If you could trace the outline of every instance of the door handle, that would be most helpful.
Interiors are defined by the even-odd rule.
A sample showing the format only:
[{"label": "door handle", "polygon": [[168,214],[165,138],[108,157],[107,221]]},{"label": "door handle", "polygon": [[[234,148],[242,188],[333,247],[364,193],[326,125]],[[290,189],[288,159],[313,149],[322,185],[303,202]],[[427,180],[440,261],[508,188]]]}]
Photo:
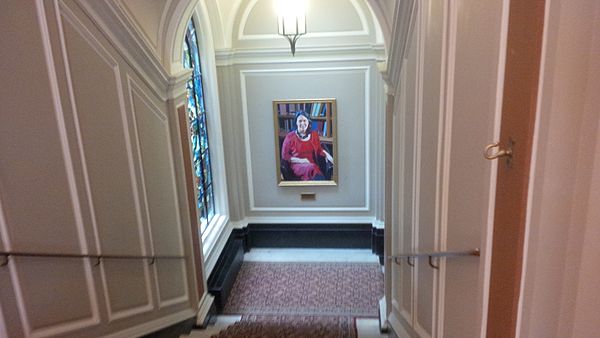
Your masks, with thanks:
[{"label": "door handle", "polygon": [[[484,157],[488,160],[492,160],[504,157],[506,158],[506,163],[507,167],[510,167],[513,154],[513,149],[514,141],[509,137],[508,146],[506,149],[502,149],[499,142],[493,143],[486,146],[484,152]],[[496,152],[492,152],[495,148],[499,148]]]},{"label": "door handle", "polygon": [[[497,159],[498,158],[507,156],[508,157],[512,157],[512,147],[511,147],[507,149],[502,149],[500,148],[499,147],[499,142],[495,143],[493,143],[486,146],[484,152],[484,157],[489,160]],[[492,149],[493,149],[498,147],[499,149],[496,153],[492,153]]]}]

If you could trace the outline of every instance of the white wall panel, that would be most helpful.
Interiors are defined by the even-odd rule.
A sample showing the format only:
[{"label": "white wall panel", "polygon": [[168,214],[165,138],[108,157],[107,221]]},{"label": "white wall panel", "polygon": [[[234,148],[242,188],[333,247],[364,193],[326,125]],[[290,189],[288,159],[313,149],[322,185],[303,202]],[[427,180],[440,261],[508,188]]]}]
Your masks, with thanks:
[{"label": "white wall panel", "polygon": [[[91,268],[88,261],[84,263],[81,259],[66,259],[58,260],[46,258],[12,258],[11,268],[12,283],[15,290],[20,316],[27,335],[34,337],[43,337],[54,335],[99,323],[96,300],[91,282]],[[70,276],[66,280],[65,276]]]},{"label": "white wall panel", "polygon": [[[54,109],[51,89],[48,82],[45,55],[36,15],[36,5],[32,2],[12,2],[2,2],[0,25],[0,41],[2,48],[2,61],[0,67],[2,78],[0,124],[0,199],[2,203],[4,223],[0,221],[2,240],[10,243],[9,249],[60,252],[76,252],[80,250],[77,230],[76,211],[72,203],[68,174],[62,147],[58,116]],[[21,67],[26,67],[27,73],[16,71]]]},{"label": "white wall panel", "polygon": [[[423,207],[419,209],[418,245],[419,251],[434,251],[438,250],[439,218],[439,209],[438,196],[441,181],[439,177],[441,145],[440,134],[443,127],[443,117],[440,113],[441,83],[441,69],[443,38],[442,31],[444,20],[443,3],[436,1],[422,2],[423,8],[422,15],[424,28],[423,41],[421,42],[422,58],[421,71],[423,80],[422,91],[420,156],[419,170],[420,174],[419,205]],[[417,279],[417,297],[416,324],[419,330],[430,337],[433,333],[437,283],[437,271],[431,268],[425,257],[419,261],[419,267]],[[438,259],[434,263],[440,265]]]},{"label": "white wall panel", "polygon": [[184,302],[188,300],[187,285],[187,281],[185,277],[186,269],[183,260],[173,259],[163,259],[156,262],[157,279],[157,283],[160,297],[159,302],[159,307],[164,307]]},{"label": "white wall panel", "polygon": [[174,175],[168,127],[166,117],[142,92],[137,86],[130,81],[132,103],[143,171],[145,198],[148,212],[154,250],[158,254],[180,254],[182,250],[181,228],[178,214]]},{"label": "white wall panel", "polygon": [[[370,122],[370,110],[368,92],[369,67],[361,67],[357,69],[307,69],[244,71],[242,78],[242,90],[245,130],[247,136],[246,151],[251,211],[337,210],[356,211],[368,211],[369,174],[367,145]],[[307,190],[307,187],[277,187],[276,156],[272,103],[275,99],[299,99],[302,98],[336,98],[337,107],[338,157],[338,185],[331,187],[310,187],[309,190],[317,193],[317,201],[299,203],[299,192]]]},{"label": "white wall panel", "polygon": [[[63,20],[64,29],[78,130],[85,166],[88,188],[101,251],[106,254],[139,254],[142,249],[133,187],[130,157],[128,149],[122,104],[119,68],[102,47],[89,36],[84,37],[75,27],[69,20]],[[94,69],[94,77],[90,77],[90,69]]]},{"label": "white wall panel", "polygon": [[[403,154],[399,155],[403,157],[402,165],[404,166],[404,178],[402,197],[404,203],[403,210],[401,232],[401,252],[413,252],[414,248],[413,244],[414,230],[414,219],[415,177],[416,173],[415,166],[415,115],[417,107],[417,97],[416,83],[417,71],[416,34],[413,34],[411,38],[408,56],[406,66],[406,76],[407,78],[404,116],[400,117],[404,119],[404,138],[402,141],[405,145]],[[412,323],[414,277],[412,268],[405,262],[401,266],[402,293],[401,304],[402,314],[407,322]]]},{"label": "white wall panel", "polygon": [[118,319],[153,310],[152,302],[150,273],[146,260],[112,260],[108,259],[103,261],[102,266],[102,278],[104,286],[109,320]]}]

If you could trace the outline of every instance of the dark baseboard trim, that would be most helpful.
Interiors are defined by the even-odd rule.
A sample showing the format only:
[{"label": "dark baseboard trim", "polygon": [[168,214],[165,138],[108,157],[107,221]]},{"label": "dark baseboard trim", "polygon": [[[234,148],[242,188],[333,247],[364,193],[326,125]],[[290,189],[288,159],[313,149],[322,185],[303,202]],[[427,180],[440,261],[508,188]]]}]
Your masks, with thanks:
[{"label": "dark baseboard trim", "polygon": [[142,338],[168,338],[179,337],[182,335],[188,335],[195,326],[196,318],[197,317],[193,317],[182,321],[155,332],[142,336]]},{"label": "dark baseboard trim", "polygon": [[216,312],[221,313],[225,305],[234,282],[243,262],[244,248],[243,240],[232,236],[230,236],[207,282],[208,286],[208,292],[215,297],[214,303],[216,307]]},{"label": "dark baseboard trim", "polygon": [[368,224],[250,224],[247,226],[248,232],[248,242],[250,248],[361,248],[366,249],[371,248],[371,241],[372,225]]},{"label": "dark baseboard trim", "polygon": [[378,228],[372,228],[372,235],[371,239],[372,239],[371,245],[372,251],[374,254],[378,255],[380,264],[384,266],[384,229]]}]

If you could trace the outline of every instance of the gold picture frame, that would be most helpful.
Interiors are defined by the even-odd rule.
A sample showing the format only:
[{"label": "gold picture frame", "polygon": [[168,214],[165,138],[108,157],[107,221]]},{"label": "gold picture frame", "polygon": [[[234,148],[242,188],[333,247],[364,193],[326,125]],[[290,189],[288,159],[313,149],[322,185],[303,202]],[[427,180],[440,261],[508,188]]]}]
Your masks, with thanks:
[{"label": "gold picture frame", "polygon": [[318,98],[314,99],[301,99],[273,100],[273,106],[276,154],[276,169],[279,186],[337,186],[338,171],[337,162],[337,129],[336,120],[337,116],[336,99],[330,98]]}]

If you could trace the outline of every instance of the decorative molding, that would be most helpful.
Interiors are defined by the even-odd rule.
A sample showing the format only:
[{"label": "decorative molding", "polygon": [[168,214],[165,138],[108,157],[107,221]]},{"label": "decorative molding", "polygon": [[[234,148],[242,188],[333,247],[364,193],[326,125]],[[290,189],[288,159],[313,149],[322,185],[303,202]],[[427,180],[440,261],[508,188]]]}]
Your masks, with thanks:
[{"label": "decorative molding", "polygon": [[168,99],[172,100],[176,100],[184,95],[187,95],[187,88],[186,86],[188,81],[191,77],[192,73],[192,69],[185,69],[177,74],[169,78],[169,83],[167,91],[167,95]]},{"label": "decorative molding", "polygon": [[[110,66],[115,73],[115,83],[119,99],[119,106],[125,134],[125,140],[133,194],[136,207],[136,214],[139,237],[140,248],[143,254],[147,253],[144,237],[139,198],[131,143],[131,137],[128,124],[118,63],[68,7],[61,2],[60,11],[59,11],[71,25],[97,54],[100,58]],[[80,151],[81,162],[91,216],[91,221],[95,236],[95,243],[99,251],[102,251],[98,227],[91,190],[91,186],[88,174],[86,157],[79,122],[71,74],[68,66],[69,62],[65,38],[62,26],[59,19],[60,38],[67,75],[67,82],[71,104],[74,116],[77,139]],[[110,301],[105,267],[102,266],[100,272],[102,284],[105,291],[104,296],[107,306],[108,322],[126,317],[150,311],[152,310],[152,297],[150,287],[150,279],[148,267],[144,265],[144,275],[146,282],[146,294],[148,302],[144,305],[121,311],[113,312]]]},{"label": "decorative molding", "polygon": [[[428,16],[428,1],[424,1],[417,4],[415,29],[416,47],[416,62],[415,97],[415,104],[413,132],[413,172],[412,183],[413,181],[412,204],[412,246],[411,251],[415,251],[420,248],[421,212],[421,190],[422,184],[421,179],[423,128],[424,71],[425,55],[425,41],[427,36]],[[412,305],[411,314],[414,325],[413,329],[422,337],[429,335],[419,322],[419,303],[418,299],[420,283],[419,282],[419,276],[420,264],[416,263],[412,274]],[[429,303],[423,306],[429,306]]]},{"label": "decorative molding", "polygon": [[406,57],[409,46],[411,32],[415,22],[417,1],[415,0],[398,0],[396,3],[392,31],[392,40],[388,49],[389,53],[388,61],[389,63],[387,76],[385,77],[388,85],[393,88],[396,88],[400,80],[400,70],[402,67],[403,61]]},{"label": "decorative molding", "polygon": [[[153,115],[161,121],[165,131],[165,136],[167,140],[173,140],[167,119],[163,112],[158,108],[137,83],[127,74],[127,81],[129,89],[131,108],[131,113],[133,120],[133,127],[138,153],[137,161],[140,168],[140,179],[142,183],[142,191],[146,214],[147,222],[147,230],[150,237],[150,244],[151,252],[155,253],[155,247],[150,215],[149,208],[148,197],[146,189],[146,185],[139,133],[137,123],[138,114],[133,103],[133,93],[137,94],[150,109]],[[187,268],[182,261],[183,287],[184,295],[163,301],[160,294],[160,284],[158,278],[158,269],[157,264],[153,265],[155,286],[158,294],[159,309],[165,307],[185,302],[189,299],[187,279]],[[173,147],[168,146],[169,166],[171,177],[171,183],[176,206],[180,206],[180,201],[175,174]],[[183,228],[181,210],[177,207],[175,211],[177,220],[176,227],[178,243],[177,254],[183,255],[184,248],[182,226]]]},{"label": "decorative molding", "polygon": [[205,327],[209,318],[210,311],[213,306],[214,302],[214,296],[206,292],[205,292],[198,306],[198,312],[196,318],[196,326],[203,328]]},{"label": "decorative molding", "polygon": [[386,46],[390,47],[391,39],[391,31],[392,31],[390,19],[392,19],[392,13],[386,13],[387,10],[384,4],[388,0],[366,0],[367,4],[369,5],[372,12],[376,19],[376,23],[380,26],[384,40]]},{"label": "decorative molding", "polygon": [[95,292],[93,284],[93,278],[91,265],[89,259],[82,263],[84,269],[84,273],[87,284],[90,301],[90,307],[91,317],[87,318],[74,320],[66,322],[53,323],[41,328],[33,328],[26,308],[26,304],[22,287],[23,284],[20,279],[17,265],[17,260],[13,259],[9,261],[10,278],[15,292],[15,297],[20,319],[25,332],[25,336],[35,338],[40,338],[64,334],[68,332],[87,328],[96,325],[100,323],[100,318],[98,309],[98,305],[95,294],[90,292]]},{"label": "decorative molding", "polygon": [[187,269],[185,263],[182,259],[180,262],[182,269],[181,269],[183,276],[182,280],[183,282],[183,294],[172,298],[163,300],[161,296],[160,288],[160,284],[158,278],[158,269],[157,264],[153,264],[154,269],[155,283],[155,287],[157,292],[158,306],[159,310],[167,307],[187,302],[189,300],[189,296],[188,289],[189,291],[188,282]]},{"label": "decorative molding", "polygon": [[[438,250],[447,251],[448,222],[449,204],[449,193],[451,158],[453,109],[454,105],[454,82],[456,51],[458,16],[458,4],[451,2],[445,5],[445,22],[443,39],[445,44],[443,52],[445,56],[442,69],[446,69],[442,75],[444,92],[441,94],[444,100],[441,105],[444,117],[443,136],[443,140],[440,145],[442,149],[441,162],[441,177],[439,182],[440,190],[439,225]],[[438,291],[439,298],[438,303],[436,328],[439,335],[443,335],[445,315],[445,293],[446,267],[445,260],[440,260],[438,275],[439,280]]]},{"label": "decorative molding", "polygon": [[224,248],[229,237],[233,229],[233,227],[229,221],[223,215],[224,219],[224,223],[220,226],[214,227],[210,227],[206,230],[212,231],[211,239],[210,243],[205,242],[205,239],[202,240],[203,244],[204,268],[204,273],[207,277],[211,273],[221,253]]},{"label": "decorative molding", "polygon": [[139,337],[154,332],[168,326],[193,317],[196,315],[195,311],[191,309],[185,309],[185,310],[162,317],[158,319],[153,320],[144,322],[142,324],[120,331],[104,336],[104,338]]},{"label": "decorative molding", "polygon": [[116,7],[117,5],[110,1],[83,1],[77,3],[82,9],[107,37],[110,42],[116,47],[115,49],[146,84],[151,88],[155,95],[163,100],[168,99],[166,90],[169,84],[169,76],[158,57],[140,35],[131,25],[127,23],[126,15]]},{"label": "decorative molding", "polygon": [[311,47],[304,47],[297,54],[295,58],[291,58],[289,54],[289,48],[261,48],[245,49],[241,48],[237,49],[224,49],[216,50],[216,56],[217,66],[245,65],[258,64],[298,64],[298,62],[311,63],[315,63],[347,61],[369,61],[382,62],[386,60],[385,47],[379,44],[362,44],[358,45],[347,45],[333,46]]},{"label": "decorative molding", "polygon": [[188,22],[197,3],[194,1],[176,1],[169,9],[169,15],[172,19],[167,23],[166,29],[162,30],[164,35],[160,38],[166,46],[162,52],[162,60],[170,73],[176,73],[183,68],[181,57],[182,57],[182,45],[186,32]]},{"label": "decorative molding", "polygon": [[420,337],[415,331],[411,330],[408,322],[403,318],[398,317],[393,310],[388,318],[388,322],[394,332],[397,336],[402,338],[413,337]]},{"label": "decorative molding", "polygon": [[249,207],[249,212],[266,211],[270,212],[285,211],[313,212],[316,211],[369,211],[370,181],[370,149],[368,146],[370,143],[370,129],[371,125],[370,118],[371,114],[370,103],[370,81],[371,66],[356,66],[354,67],[335,67],[313,68],[279,69],[266,69],[240,70],[240,83],[242,103],[242,111],[244,128],[245,140],[246,159],[251,159],[250,140],[250,135],[246,86],[246,74],[275,73],[283,74],[286,73],[292,74],[294,73],[324,71],[336,71],[340,72],[349,71],[363,70],[365,77],[365,116],[364,120],[365,136],[365,197],[365,205],[357,207],[323,207],[305,208],[283,207],[255,207],[254,188],[252,176],[252,161],[247,161],[247,175],[248,185]]}]

